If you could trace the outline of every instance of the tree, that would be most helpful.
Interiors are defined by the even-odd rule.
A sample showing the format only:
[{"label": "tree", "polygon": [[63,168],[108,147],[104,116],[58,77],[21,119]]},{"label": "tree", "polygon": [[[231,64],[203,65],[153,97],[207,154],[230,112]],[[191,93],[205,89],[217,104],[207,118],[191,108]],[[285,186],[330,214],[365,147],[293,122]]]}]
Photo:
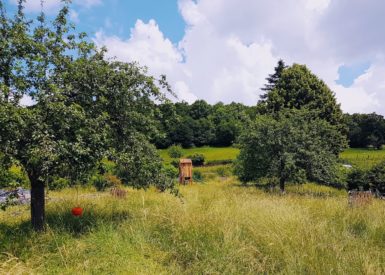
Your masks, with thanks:
[{"label": "tree", "polygon": [[371,114],[355,114],[351,115],[347,114],[345,116],[346,123],[348,128],[348,133],[349,143],[351,147],[366,147],[371,146],[377,149],[381,149],[382,146],[385,142],[385,120],[383,116],[373,113]]},{"label": "tree", "polygon": [[[270,91],[272,91],[275,87],[276,83],[280,80],[282,73],[284,70],[287,67],[282,59],[280,59],[277,64],[278,65],[274,68],[275,72],[273,74],[269,74],[269,75],[266,79],[268,83],[264,85],[266,86],[261,89],[261,90],[266,92]],[[265,99],[267,96],[267,94],[266,93],[262,95],[261,94],[261,99]]]},{"label": "tree", "polygon": [[295,64],[282,70],[278,80],[276,80],[273,88],[267,91],[265,99],[260,102],[265,108],[267,113],[276,113],[283,109],[301,109],[306,108],[310,110],[318,110],[320,119],[324,119],[333,125],[337,125],[341,123],[343,118],[339,103],[337,104],[334,94],[322,80],[321,80],[315,75],[304,65]]},{"label": "tree", "polygon": [[[105,51],[96,49],[93,44],[88,42],[83,33],[77,34],[67,21],[69,1],[63,1],[64,5],[51,25],[47,24],[44,14],[40,15],[34,29],[30,29],[31,23],[24,17],[24,0],[20,0],[17,13],[14,19],[8,18],[0,0],[0,61],[0,151],[6,158],[15,160],[23,166],[28,176],[31,186],[31,221],[35,230],[44,230],[45,206],[44,189],[47,182],[58,176],[71,179],[72,183],[86,181],[101,159],[107,157],[115,161],[120,170],[131,169],[130,173],[124,177],[125,183],[145,189],[149,184],[164,187],[166,183],[162,182],[161,163],[153,146],[147,140],[156,135],[155,108],[154,100],[162,102],[165,96],[160,90],[168,87],[164,77],[158,81],[147,74],[146,70],[133,63],[124,63],[112,60],[108,60],[104,57]],[[20,106],[19,101],[22,96],[30,96],[36,104],[29,107]],[[152,167],[146,171],[133,169],[140,167]]]},{"label": "tree", "polygon": [[[337,127],[341,134],[346,134],[346,129],[342,112],[339,104],[337,104],[334,94],[324,82],[315,75],[304,65],[293,64],[292,66],[283,69],[280,75],[279,79],[275,80],[274,86],[269,90],[258,104],[259,111],[263,114],[276,114],[285,109],[305,109],[312,110],[315,119],[322,119]],[[334,144],[336,156],[342,149],[345,144]]]},{"label": "tree", "polygon": [[263,115],[258,117],[255,122],[251,124],[250,128],[241,135],[240,140],[240,153],[237,159],[235,171],[241,181],[245,182],[254,181],[260,181],[266,178],[274,183],[279,182],[280,189],[283,193],[285,189],[285,183],[289,181],[302,183],[307,180],[327,184],[333,182],[337,160],[337,156],[333,152],[335,151],[334,144],[342,143],[344,139],[336,127],[321,119],[314,119],[314,115],[310,112],[305,110],[288,110],[282,112],[276,117]]},{"label": "tree", "polygon": [[206,118],[208,117],[211,112],[211,107],[206,101],[202,100],[196,100],[190,107],[190,116],[195,120]]}]

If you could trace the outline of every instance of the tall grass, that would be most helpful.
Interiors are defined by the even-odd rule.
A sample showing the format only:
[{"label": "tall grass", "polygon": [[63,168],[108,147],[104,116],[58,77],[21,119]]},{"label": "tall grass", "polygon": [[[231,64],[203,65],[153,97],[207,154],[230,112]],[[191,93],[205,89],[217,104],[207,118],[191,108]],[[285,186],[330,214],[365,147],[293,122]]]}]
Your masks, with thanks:
[{"label": "tall grass", "polygon": [[[288,187],[288,194],[284,196],[259,190],[254,187],[243,187],[231,177],[224,180],[212,180],[203,185],[181,186],[182,199],[152,190],[146,192],[128,189],[127,199],[115,199],[107,193],[96,193],[91,190],[81,190],[78,203],[74,190],[66,190],[59,193],[52,192],[47,206],[48,230],[43,234],[35,234],[28,227],[28,208],[23,206],[13,207],[0,215],[0,273],[53,273],[64,274],[87,273],[168,274],[248,274],[265,273],[298,274],[328,274],[332,273],[349,274],[377,274],[385,272],[385,206],[383,201],[377,200],[365,208],[348,206],[346,193],[322,186],[308,185]],[[85,208],[84,216],[79,219],[70,216],[70,209],[78,204]]]}]

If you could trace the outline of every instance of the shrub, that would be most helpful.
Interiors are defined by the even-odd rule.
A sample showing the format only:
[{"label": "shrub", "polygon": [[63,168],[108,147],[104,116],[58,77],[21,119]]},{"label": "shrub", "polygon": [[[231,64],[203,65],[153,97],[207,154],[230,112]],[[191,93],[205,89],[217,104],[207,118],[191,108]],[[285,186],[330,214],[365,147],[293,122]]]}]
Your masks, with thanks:
[{"label": "shrub", "polygon": [[194,170],[193,173],[193,181],[196,182],[202,182],[204,181],[204,177],[201,171]]},{"label": "shrub", "polygon": [[192,160],[192,164],[195,166],[202,166],[204,164],[205,160],[205,158],[203,154],[197,154],[199,153],[188,156],[188,158]]},{"label": "shrub", "polygon": [[91,181],[93,186],[99,191],[104,191],[108,188],[115,187],[115,188],[120,186],[122,183],[120,179],[116,176],[108,173],[107,174],[101,175],[96,175],[92,177]]},{"label": "shrub", "polygon": [[98,172],[99,174],[114,173],[115,171],[116,164],[112,161],[105,158],[99,162],[98,168]]},{"label": "shrub", "polygon": [[60,190],[70,186],[70,181],[68,179],[64,178],[55,178],[48,186],[49,189],[52,190]]},{"label": "shrub", "polygon": [[173,159],[170,163],[173,167],[178,168],[179,166],[179,160],[175,159]]},{"label": "shrub", "polygon": [[375,166],[369,171],[367,173],[367,179],[369,183],[372,190],[380,193],[381,194],[385,194],[385,161],[381,163],[380,163]]},{"label": "shrub", "polygon": [[97,191],[104,191],[108,187],[106,179],[102,176],[104,175],[96,175],[91,178],[92,185],[96,188]]},{"label": "shrub", "polygon": [[171,179],[174,179],[178,177],[179,172],[177,168],[176,168],[172,165],[164,165],[162,169],[163,173],[168,177]]},{"label": "shrub", "polygon": [[[22,186],[26,187],[29,186],[29,180],[26,174],[22,168],[17,165],[13,165],[3,173],[4,178],[1,180],[3,187],[7,187],[5,186],[11,187]],[[1,172],[0,175],[1,177]]]},{"label": "shrub", "polygon": [[104,177],[107,183],[107,186],[112,187],[118,187],[122,185],[122,181],[116,176],[112,174],[108,173],[104,175]]},{"label": "shrub", "polygon": [[235,161],[231,159],[226,159],[224,160],[210,160],[206,162],[205,163],[205,164],[210,166],[221,165],[231,164]]},{"label": "shrub", "polygon": [[181,158],[183,154],[182,147],[179,145],[174,145],[172,146],[168,149],[168,153],[171,158]]},{"label": "shrub", "polygon": [[347,175],[347,186],[348,190],[369,190],[370,186],[367,180],[367,173],[364,171],[360,169],[355,169]]}]

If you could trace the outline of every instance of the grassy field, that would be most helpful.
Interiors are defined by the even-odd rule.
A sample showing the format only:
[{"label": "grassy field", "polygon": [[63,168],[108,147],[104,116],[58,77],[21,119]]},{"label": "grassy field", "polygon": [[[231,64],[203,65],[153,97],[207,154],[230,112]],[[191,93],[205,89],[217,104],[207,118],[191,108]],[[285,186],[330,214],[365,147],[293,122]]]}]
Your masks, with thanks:
[{"label": "grassy field", "polygon": [[340,158],[346,162],[351,164],[354,166],[359,167],[364,169],[368,169],[370,168],[374,165],[382,161],[385,161],[385,150],[363,149],[351,148],[341,153]]},{"label": "grassy field", "polygon": [[[239,149],[232,147],[209,147],[205,146],[207,147],[200,147],[188,149],[183,149],[183,157],[186,157],[193,154],[197,153],[202,154],[205,156],[205,160],[207,161],[220,160],[224,160],[235,159],[239,152]],[[159,150],[161,156],[166,163],[170,163],[171,159],[168,154],[168,150],[166,149],[161,149],[163,150]]]},{"label": "grassy field", "polygon": [[[345,151],[341,153],[340,158],[345,162],[351,164],[356,167],[367,169],[380,162],[385,160],[385,150],[379,150],[359,148],[350,148]],[[206,161],[235,159],[239,153],[239,149],[231,147],[222,148],[208,147],[203,147],[199,148],[183,149],[183,156],[186,157],[195,153],[202,153],[205,157]],[[169,163],[171,160],[166,149],[162,150],[159,150],[161,155],[165,162]]]},{"label": "grassy field", "polygon": [[346,192],[322,186],[308,185],[288,187],[288,193],[285,197],[274,193],[266,193],[255,188],[240,186],[236,180],[230,177],[213,179],[207,183],[181,187],[182,199],[152,190],[146,192],[129,189],[127,199],[115,199],[107,193],[97,193],[91,190],[80,191],[79,203],[86,211],[81,219],[70,216],[70,208],[76,205],[76,190],[66,190],[59,193],[51,192],[47,207],[48,229],[46,233],[39,235],[32,232],[28,226],[29,211],[27,206],[12,207],[5,212],[0,212],[0,273],[21,274],[72,274],[77,273],[102,274],[109,273],[144,274],[245,274],[268,273],[295,274],[377,274],[385,272],[385,202],[377,200],[371,205],[364,207],[348,207]]},{"label": "grassy field", "polygon": [[[369,205],[349,207],[346,191],[312,184],[298,185],[289,185],[285,196],[251,187],[243,187],[231,174],[231,165],[194,168],[206,175],[204,183],[179,187],[183,198],[178,198],[166,193],[160,193],[153,189],[142,191],[127,188],[127,199],[116,199],[107,192],[97,192],[93,189],[82,189],[77,200],[76,190],[67,189],[60,192],[50,192],[47,202],[47,231],[42,234],[35,234],[29,227],[29,206],[15,206],[0,212],[0,274],[112,274],[249,274],[264,273],[293,274],[383,274],[385,270],[385,201],[375,200]],[[340,155],[342,159],[357,166],[373,165],[385,157],[384,151],[350,149]],[[196,152],[205,154],[207,160],[234,159],[238,152],[235,148],[205,148],[184,150],[186,156]],[[72,217],[69,210],[78,204],[86,210],[82,218]],[[161,155],[169,162],[168,154],[164,149]]]}]

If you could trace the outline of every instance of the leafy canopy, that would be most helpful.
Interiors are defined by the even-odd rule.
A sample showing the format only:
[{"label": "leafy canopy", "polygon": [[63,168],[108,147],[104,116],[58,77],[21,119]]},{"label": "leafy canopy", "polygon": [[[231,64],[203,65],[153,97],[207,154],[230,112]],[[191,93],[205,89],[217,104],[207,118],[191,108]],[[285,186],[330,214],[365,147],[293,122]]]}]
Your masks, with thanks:
[{"label": "leafy canopy", "polygon": [[287,181],[294,182],[303,183],[308,180],[326,184],[330,184],[334,180],[337,157],[334,153],[333,143],[343,143],[343,138],[336,127],[324,120],[316,118],[310,111],[304,110],[284,110],[274,117],[266,115],[259,116],[240,137],[240,148],[241,150],[236,163],[235,171],[242,182],[261,181],[268,179],[274,183],[280,183],[282,191],[284,189],[284,185]]}]

